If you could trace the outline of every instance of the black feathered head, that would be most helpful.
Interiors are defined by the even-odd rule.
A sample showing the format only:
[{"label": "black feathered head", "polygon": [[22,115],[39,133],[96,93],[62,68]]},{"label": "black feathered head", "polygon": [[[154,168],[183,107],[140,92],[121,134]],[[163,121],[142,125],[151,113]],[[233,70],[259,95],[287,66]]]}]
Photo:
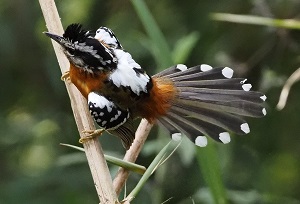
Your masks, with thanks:
[{"label": "black feathered head", "polygon": [[89,31],[82,29],[82,25],[78,24],[70,24],[66,29],[62,37],[61,36],[47,32],[44,33],[49,37],[54,40],[62,46],[64,53],[70,62],[77,67],[85,70],[89,72],[92,72],[96,70],[112,70],[116,68],[117,64],[117,60],[113,52],[107,48],[99,41],[92,36]]}]

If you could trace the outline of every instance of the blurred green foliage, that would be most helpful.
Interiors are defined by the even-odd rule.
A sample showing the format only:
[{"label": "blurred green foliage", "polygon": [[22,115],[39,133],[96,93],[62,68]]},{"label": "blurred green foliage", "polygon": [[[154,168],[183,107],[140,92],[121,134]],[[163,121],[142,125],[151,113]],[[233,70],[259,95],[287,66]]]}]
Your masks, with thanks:
[{"label": "blurred green foliage", "polygon": [[[95,30],[102,25],[112,28],[124,46],[151,75],[163,69],[171,62],[184,63],[190,66],[203,63],[219,66],[229,66],[235,69],[237,75],[247,77],[256,89],[265,92],[268,97],[268,115],[262,119],[250,119],[251,133],[244,137],[232,137],[232,141],[229,145],[216,144],[217,153],[212,162],[219,165],[226,193],[231,203],[300,203],[300,150],[299,83],[293,87],[286,108],[279,112],[274,109],[282,86],[285,80],[300,65],[300,31],[279,28],[212,21],[210,14],[214,12],[230,13],[261,16],[282,19],[299,19],[300,2],[292,0],[279,1],[269,0],[170,1],[145,1],[159,27],[161,34],[167,41],[165,53],[171,55],[170,59],[161,60],[161,54],[153,43],[153,36],[148,34],[153,29],[145,28],[141,14],[137,13],[131,1],[64,0],[56,1],[64,27],[73,22],[83,23],[85,28]],[[60,142],[74,144],[78,144],[78,132],[73,118],[68,96],[63,83],[59,80],[61,75],[50,41],[41,33],[47,29],[37,1],[30,2],[19,0],[11,1],[5,0],[0,2],[0,102],[0,203],[10,204],[19,203],[97,203],[98,199],[84,154],[69,148],[59,146]],[[133,203],[157,204],[169,199],[168,203],[215,203],[206,184],[208,178],[203,177],[202,150],[197,150],[189,141],[185,140],[174,155],[160,168],[142,190]],[[168,142],[169,138],[165,131],[155,127],[138,160],[140,164],[148,166],[160,149]],[[105,135],[100,140],[106,153],[122,158],[125,151],[117,138]],[[128,191],[132,190],[141,176],[132,173],[127,184]],[[113,176],[118,168],[110,166]]]}]

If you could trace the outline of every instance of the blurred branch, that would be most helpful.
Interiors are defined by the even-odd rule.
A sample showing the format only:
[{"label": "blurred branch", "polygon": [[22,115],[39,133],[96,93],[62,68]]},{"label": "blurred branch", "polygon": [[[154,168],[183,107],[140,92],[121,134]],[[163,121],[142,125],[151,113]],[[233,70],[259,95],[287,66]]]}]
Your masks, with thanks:
[{"label": "blurred branch", "polygon": [[[135,134],[135,139],[129,150],[126,153],[123,160],[125,161],[134,163],[136,160],[145,142],[152,127],[152,126],[147,120],[143,119],[142,120]],[[121,191],[129,175],[129,171],[127,169],[121,168],[120,168],[115,178],[114,179],[113,184],[115,191],[118,195]]]},{"label": "blurred branch", "polygon": [[298,68],[287,80],[281,92],[280,96],[279,101],[276,107],[278,110],[282,110],[285,107],[288,96],[291,88],[293,84],[300,80],[300,68]]},{"label": "blurred branch", "polygon": [[[95,186],[100,202],[101,203],[118,203],[117,198],[114,190],[112,184],[111,176],[106,163],[102,149],[97,138],[87,140],[83,145],[94,182]],[[87,106],[86,100],[76,88],[73,84],[66,82],[65,84],[70,97],[71,103],[72,108],[77,126],[81,137],[85,136],[83,132],[85,130],[95,130],[94,123],[90,116]],[[39,0],[40,5],[45,19],[48,30],[53,33],[59,34],[63,34],[63,29],[56,6],[54,0]],[[68,72],[69,63],[57,43],[52,42],[62,73]]]},{"label": "blurred branch", "polygon": [[235,23],[251,24],[256,25],[262,25],[267,26],[284,28],[291,29],[300,29],[300,21],[292,19],[275,19],[271,18],[247,15],[229,14],[227,13],[212,13],[211,16],[212,19],[218,21],[230,22]]}]

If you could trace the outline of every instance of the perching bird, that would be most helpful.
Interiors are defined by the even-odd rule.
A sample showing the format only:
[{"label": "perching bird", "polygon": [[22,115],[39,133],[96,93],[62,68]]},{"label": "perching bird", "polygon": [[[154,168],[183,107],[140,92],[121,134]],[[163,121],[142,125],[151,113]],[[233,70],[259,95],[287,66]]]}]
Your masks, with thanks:
[{"label": "perching bird", "polygon": [[122,142],[126,149],[130,147],[134,139],[134,133],[133,120],[137,118],[145,118],[151,123],[159,122],[169,131],[173,139],[177,140],[181,138],[181,132],[198,146],[202,147],[207,145],[206,135],[225,144],[231,141],[229,133],[246,134],[250,132],[249,125],[243,118],[244,116],[253,117],[263,117],[267,113],[262,103],[267,99],[264,94],[250,90],[252,86],[243,78],[232,78],[233,70],[228,67],[213,68],[206,64],[199,65],[189,68],[181,64],[173,66],[151,77],[135,62],[130,54],[124,50],[119,41],[111,30],[105,27],[100,27],[94,36],[89,31],[83,30],[81,24],[70,24],[62,36],[45,32],[47,36],[59,43],[70,63],[70,70],[68,75],[71,81],[88,101],[89,110],[96,123],[104,130],[121,138]]}]

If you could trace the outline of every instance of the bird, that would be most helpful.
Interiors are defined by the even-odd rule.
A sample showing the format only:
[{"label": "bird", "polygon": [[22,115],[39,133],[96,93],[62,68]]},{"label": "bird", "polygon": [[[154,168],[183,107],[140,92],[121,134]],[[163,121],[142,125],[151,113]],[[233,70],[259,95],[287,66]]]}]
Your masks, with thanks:
[{"label": "bird", "polygon": [[253,86],[244,78],[233,78],[234,70],[226,66],[220,67],[213,67],[207,64],[201,64],[189,68],[183,64],[174,65],[152,76],[148,75],[144,69],[133,59],[130,53],[125,50],[112,30],[102,26],[94,33],[83,28],[81,24],[75,23],[67,26],[62,36],[48,32],[43,32],[59,44],[70,63],[70,71],[65,74],[87,100],[87,104],[91,115],[100,128],[100,133],[105,131],[120,138],[124,147],[129,150],[135,136],[135,129],[133,123],[134,119],[144,118],[151,124],[157,123],[166,128],[172,139],[178,141],[185,135],[197,146],[204,147],[208,144],[207,136],[219,142],[226,144],[231,141],[230,133],[244,135],[250,132],[249,124],[245,121],[245,117],[251,117],[260,118],[266,115],[265,102],[267,98],[263,93],[250,90]]}]

